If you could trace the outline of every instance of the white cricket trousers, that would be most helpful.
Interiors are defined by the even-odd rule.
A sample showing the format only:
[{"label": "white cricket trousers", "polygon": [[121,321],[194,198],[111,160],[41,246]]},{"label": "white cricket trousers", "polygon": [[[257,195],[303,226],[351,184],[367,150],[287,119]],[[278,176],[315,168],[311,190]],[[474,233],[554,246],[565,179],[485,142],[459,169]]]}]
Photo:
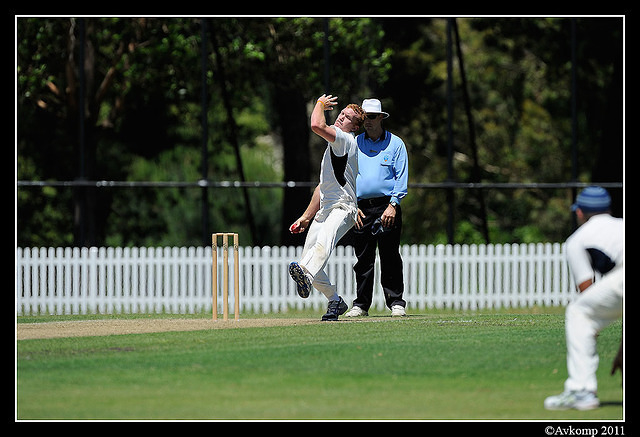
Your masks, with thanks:
[{"label": "white cricket trousers", "polygon": [[339,240],[345,235],[354,224],[353,213],[345,209],[338,207],[334,207],[323,217],[316,216],[309,227],[303,250],[299,264],[304,268],[312,280],[312,285],[329,299],[333,297],[336,293],[336,286],[332,284],[324,269],[330,256]]},{"label": "white cricket trousers", "polygon": [[597,334],[603,329],[622,316],[623,312],[624,282],[624,267],[620,265],[590,286],[577,297],[566,309],[565,322],[567,349],[567,368],[569,377],[565,382],[565,391],[582,390],[597,392],[597,384],[596,373],[599,362],[596,346]]}]

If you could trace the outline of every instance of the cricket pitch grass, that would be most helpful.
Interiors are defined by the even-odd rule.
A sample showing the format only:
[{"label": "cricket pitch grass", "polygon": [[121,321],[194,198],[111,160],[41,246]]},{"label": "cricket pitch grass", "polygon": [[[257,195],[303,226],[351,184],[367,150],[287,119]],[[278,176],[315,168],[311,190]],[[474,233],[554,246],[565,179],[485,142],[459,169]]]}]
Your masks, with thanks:
[{"label": "cricket pitch grass", "polygon": [[598,375],[601,408],[589,411],[548,411],[543,408],[544,397],[562,392],[567,375],[563,309],[552,309],[548,312],[426,312],[393,319],[386,313],[353,320],[342,317],[338,322],[319,322],[320,314],[252,315],[237,321],[212,321],[209,315],[194,316],[18,317],[16,327],[15,421],[88,420],[184,420],[293,421],[316,420],[373,421],[419,420],[430,421],[624,421],[622,374],[608,374],[622,335],[622,321],[618,321],[601,332],[597,341],[600,360]]}]

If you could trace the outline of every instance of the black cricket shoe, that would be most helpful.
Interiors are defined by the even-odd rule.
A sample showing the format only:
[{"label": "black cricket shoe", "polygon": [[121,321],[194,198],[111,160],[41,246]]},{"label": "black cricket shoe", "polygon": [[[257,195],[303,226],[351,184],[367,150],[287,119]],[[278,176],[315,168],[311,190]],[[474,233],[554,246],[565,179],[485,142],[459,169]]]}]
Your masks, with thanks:
[{"label": "black cricket shoe", "polygon": [[308,298],[311,291],[312,285],[309,279],[300,265],[296,262],[291,262],[289,266],[289,273],[292,278],[295,282],[297,287],[297,291],[300,297],[304,298]]},{"label": "black cricket shoe", "polygon": [[337,321],[339,316],[345,313],[348,308],[348,306],[340,296],[339,300],[333,300],[329,301],[327,313],[322,316],[322,321]]}]

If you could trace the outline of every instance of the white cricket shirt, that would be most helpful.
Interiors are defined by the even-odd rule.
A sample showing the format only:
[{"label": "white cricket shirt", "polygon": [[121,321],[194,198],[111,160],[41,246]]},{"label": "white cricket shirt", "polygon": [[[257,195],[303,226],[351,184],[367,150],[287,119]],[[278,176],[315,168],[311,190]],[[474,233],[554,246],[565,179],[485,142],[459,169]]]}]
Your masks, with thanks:
[{"label": "white cricket shirt", "polygon": [[355,222],[357,213],[356,182],[358,171],[358,148],[354,134],[344,132],[339,128],[332,126],[336,132],[336,138],[334,142],[328,144],[322,159],[320,177],[320,208],[317,217],[322,217],[335,207],[346,209],[352,214]]},{"label": "white cricket shirt", "polygon": [[624,261],[624,232],[623,219],[613,217],[609,214],[598,214],[593,216],[585,223],[580,226],[566,241],[565,249],[566,257],[576,285],[580,284],[585,281],[594,278],[596,274],[605,274],[615,267],[623,265]]}]

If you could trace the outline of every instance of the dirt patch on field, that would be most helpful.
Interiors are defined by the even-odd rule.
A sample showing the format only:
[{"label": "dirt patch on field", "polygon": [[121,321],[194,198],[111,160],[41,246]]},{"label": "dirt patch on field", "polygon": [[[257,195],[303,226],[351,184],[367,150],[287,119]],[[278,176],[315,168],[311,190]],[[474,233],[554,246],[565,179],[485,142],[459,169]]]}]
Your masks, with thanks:
[{"label": "dirt patch on field", "polygon": [[66,321],[39,323],[16,323],[17,340],[90,336],[100,336],[177,331],[187,331],[217,329],[235,329],[253,327],[288,326],[323,323],[313,319],[266,319],[217,320],[197,319],[148,319],[114,320]]}]

